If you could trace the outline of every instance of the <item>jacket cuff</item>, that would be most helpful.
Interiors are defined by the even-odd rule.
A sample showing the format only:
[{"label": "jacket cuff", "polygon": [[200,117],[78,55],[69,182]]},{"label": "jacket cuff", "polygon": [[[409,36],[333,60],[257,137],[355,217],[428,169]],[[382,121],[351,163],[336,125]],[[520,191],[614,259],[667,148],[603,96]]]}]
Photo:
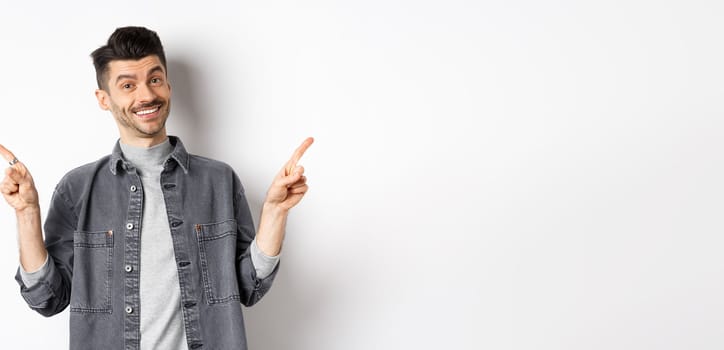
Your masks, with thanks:
[{"label": "jacket cuff", "polygon": [[46,308],[48,305],[48,301],[55,297],[55,293],[54,291],[59,289],[62,283],[62,277],[56,270],[51,258],[48,258],[46,269],[47,274],[42,279],[38,279],[36,283],[32,285],[27,285],[23,280],[21,273],[22,267],[19,267],[15,277],[16,280],[20,286],[22,296],[30,307],[36,309]]}]

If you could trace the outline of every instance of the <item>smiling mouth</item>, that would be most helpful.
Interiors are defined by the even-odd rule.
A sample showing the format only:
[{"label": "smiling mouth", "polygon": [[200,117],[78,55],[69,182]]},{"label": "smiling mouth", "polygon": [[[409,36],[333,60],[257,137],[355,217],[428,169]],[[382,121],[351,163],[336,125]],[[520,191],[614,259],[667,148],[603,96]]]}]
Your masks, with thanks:
[{"label": "smiling mouth", "polygon": [[139,109],[133,112],[137,117],[142,118],[150,118],[155,116],[160,109],[161,105],[155,105],[157,106],[153,106]]}]

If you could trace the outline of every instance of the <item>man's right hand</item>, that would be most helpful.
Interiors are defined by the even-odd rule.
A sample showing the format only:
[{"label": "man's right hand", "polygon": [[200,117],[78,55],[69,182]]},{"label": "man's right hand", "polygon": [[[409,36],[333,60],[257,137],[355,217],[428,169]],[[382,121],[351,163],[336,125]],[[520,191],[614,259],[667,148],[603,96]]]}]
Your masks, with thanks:
[{"label": "man's right hand", "polygon": [[42,267],[47,258],[47,251],[43,243],[38,195],[32,176],[23,163],[19,162],[13,162],[15,155],[0,144],[0,155],[12,165],[5,172],[5,177],[0,185],[0,191],[8,203],[15,209],[18,220],[18,239],[20,254],[20,263],[24,270],[30,272],[35,271]]},{"label": "man's right hand", "polygon": [[[18,213],[23,212],[29,209],[34,210],[39,209],[39,205],[38,194],[31,174],[22,162],[17,162],[5,170],[5,177],[0,185],[0,191],[5,199]],[[16,159],[15,155],[0,144],[0,154],[9,163]]]}]

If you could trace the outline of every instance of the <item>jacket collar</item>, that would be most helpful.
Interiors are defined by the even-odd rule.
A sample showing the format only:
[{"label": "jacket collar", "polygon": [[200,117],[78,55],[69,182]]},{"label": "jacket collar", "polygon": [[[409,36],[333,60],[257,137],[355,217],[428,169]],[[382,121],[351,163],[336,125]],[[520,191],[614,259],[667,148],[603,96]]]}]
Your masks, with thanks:
[{"label": "jacket collar", "polygon": [[[180,139],[175,136],[168,136],[170,143],[174,148],[169,158],[175,161],[180,166],[186,175],[188,173],[189,161],[189,155]],[[120,145],[120,138],[116,143],[112,152],[110,162],[110,171],[115,175],[117,174],[117,170],[119,167],[126,171],[134,166],[124,158]]]}]

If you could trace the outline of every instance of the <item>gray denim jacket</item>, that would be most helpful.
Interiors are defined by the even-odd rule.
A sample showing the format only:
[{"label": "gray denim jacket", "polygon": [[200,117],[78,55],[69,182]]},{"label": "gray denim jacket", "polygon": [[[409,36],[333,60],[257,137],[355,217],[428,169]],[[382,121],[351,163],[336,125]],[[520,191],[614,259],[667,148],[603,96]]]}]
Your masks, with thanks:
[{"label": "gray denim jacket", "polygon": [[[23,297],[31,308],[46,316],[57,314],[70,305],[70,349],[139,349],[140,340],[139,264],[140,254],[140,236],[143,207],[143,189],[139,175],[130,163],[124,160],[118,142],[111,155],[71,171],[57,184],[44,226],[45,242],[49,255],[49,274],[39,283],[27,289],[18,272],[16,276]],[[259,301],[271,286],[277,270],[264,279],[258,279],[250,257],[249,247],[256,234],[242,185],[231,167],[221,162],[188,154],[178,138],[169,136],[174,150],[164,166],[161,181],[178,270],[185,330],[190,349],[246,349],[246,339],[240,303],[249,306]]]}]

